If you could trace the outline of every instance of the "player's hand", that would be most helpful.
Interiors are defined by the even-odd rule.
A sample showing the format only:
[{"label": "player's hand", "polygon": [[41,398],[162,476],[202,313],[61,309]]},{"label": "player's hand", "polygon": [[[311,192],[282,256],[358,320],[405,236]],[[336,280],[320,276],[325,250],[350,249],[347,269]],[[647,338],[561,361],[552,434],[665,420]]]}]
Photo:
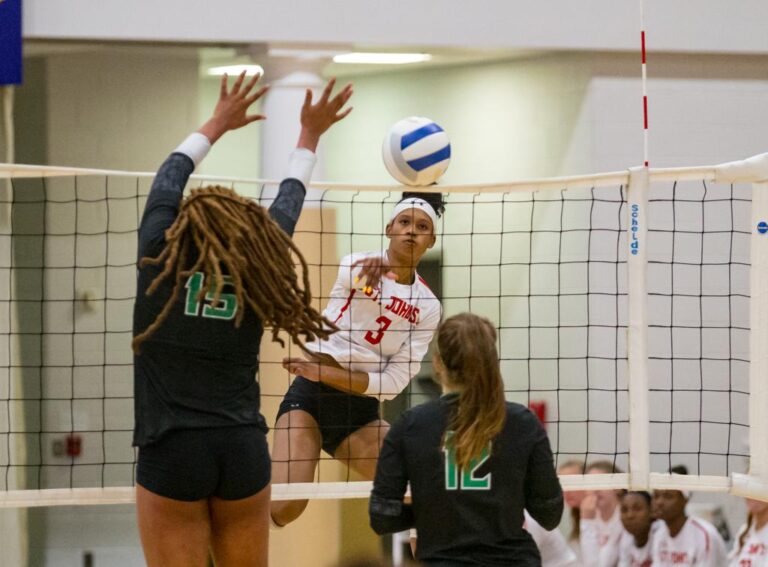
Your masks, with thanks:
[{"label": "player's hand", "polygon": [[364,292],[368,292],[379,287],[382,277],[386,277],[395,281],[399,278],[391,269],[391,267],[386,259],[380,256],[371,256],[357,260],[351,264],[351,270],[359,266],[363,266],[353,281],[353,285],[361,285]]},{"label": "player's hand", "polygon": [[594,492],[587,492],[581,503],[580,508],[580,517],[583,519],[595,519],[597,512],[597,494]]},{"label": "player's hand", "polygon": [[313,105],[313,95],[310,89],[306,90],[305,99],[302,107],[300,120],[302,129],[297,147],[306,148],[315,153],[320,138],[332,125],[343,119],[352,111],[352,106],[342,110],[353,93],[352,84],[348,84],[332,98],[330,96],[335,84],[335,77],[327,83],[318,101]]},{"label": "player's hand", "polygon": [[238,129],[255,121],[264,119],[265,115],[255,114],[248,115],[248,111],[252,104],[264,95],[270,87],[263,87],[255,91],[253,90],[262,75],[256,74],[245,83],[246,75],[244,71],[238,77],[230,90],[228,86],[228,77],[225,73],[221,79],[219,99],[212,116],[198,131],[207,136],[212,144],[228,131]]},{"label": "player's hand", "polygon": [[301,357],[284,357],[281,365],[292,374],[297,376],[301,376],[313,382],[321,382],[321,363],[319,359],[313,359],[309,360]]}]

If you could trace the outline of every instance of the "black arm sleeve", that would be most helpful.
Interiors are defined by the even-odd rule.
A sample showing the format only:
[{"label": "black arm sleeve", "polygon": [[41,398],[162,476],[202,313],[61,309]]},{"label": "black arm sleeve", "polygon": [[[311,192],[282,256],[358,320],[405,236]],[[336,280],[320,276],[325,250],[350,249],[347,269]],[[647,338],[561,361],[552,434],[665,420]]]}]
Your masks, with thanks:
[{"label": "black arm sleeve", "polygon": [[302,182],[293,178],[287,178],[281,182],[278,194],[269,209],[269,214],[288,235],[292,236],[303,206],[306,190]]},{"label": "black arm sleeve", "polygon": [[138,236],[139,243],[138,250],[138,258],[149,256],[156,256],[162,249],[165,243],[165,230],[171,226],[178,215],[183,192],[189,177],[194,170],[194,163],[190,157],[181,153],[172,153],[160,167],[153,181],[141,221]]},{"label": "black arm sleeve", "polygon": [[381,535],[400,532],[414,527],[414,518],[411,506],[403,503],[402,499],[400,500],[388,500],[372,495],[370,499],[369,508],[370,521],[372,529],[378,534]]},{"label": "black arm sleeve", "polygon": [[545,529],[549,531],[557,527],[561,519],[564,505],[562,489],[554,465],[549,440],[542,426],[535,417],[530,415],[536,429],[535,443],[529,458],[525,483],[525,507],[533,518]]},{"label": "black arm sleeve", "polygon": [[393,425],[384,440],[377,466],[373,489],[369,505],[369,512],[371,527],[376,533],[380,534],[399,532],[414,526],[414,518],[411,506],[403,503],[403,499],[407,488],[408,478],[407,469],[403,452],[403,439],[406,428],[406,418],[402,418]]}]

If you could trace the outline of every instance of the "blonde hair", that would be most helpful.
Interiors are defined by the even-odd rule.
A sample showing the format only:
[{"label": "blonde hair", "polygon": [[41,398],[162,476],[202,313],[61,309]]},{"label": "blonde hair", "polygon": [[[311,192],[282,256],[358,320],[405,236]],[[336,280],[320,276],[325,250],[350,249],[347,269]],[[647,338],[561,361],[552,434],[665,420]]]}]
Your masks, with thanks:
[{"label": "blonde hair", "polygon": [[[580,527],[581,516],[580,515],[580,508],[576,507],[572,507],[570,510],[571,520],[571,530],[568,536],[569,540],[578,540],[581,534]],[[568,467],[577,467],[580,475],[585,473],[585,462],[577,459],[573,459],[563,463],[558,467],[558,471]]]},{"label": "blonde hair", "polygon": [[496,332],[489,320],[470,313],[462,313],[446,320],[439,328],[437,339],[439,354],[445,368],[449,383],[460,391],[457,408],[449,423],[449,429],[454,433],[444,442],[455,451],[456,462],[462,470],[468,468],[472,460],[479,457],[492,439],[500,433],[506,420],[506,405],[496,346]]}]

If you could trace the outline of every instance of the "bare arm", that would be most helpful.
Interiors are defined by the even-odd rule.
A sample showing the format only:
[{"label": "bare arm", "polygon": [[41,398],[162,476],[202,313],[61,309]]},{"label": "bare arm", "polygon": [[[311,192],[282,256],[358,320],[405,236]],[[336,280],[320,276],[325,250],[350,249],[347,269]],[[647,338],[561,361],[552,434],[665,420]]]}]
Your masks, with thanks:
[{"label": "bare arm", "polygon": [[263,118],[263,115],[249,115],[248,111],[251,105],[267,91],[266,87],[251,93],[260,76],[254,76],[244,87],[245,73],[237,78],[231,89],[228,88],[228,77],[224,75],[221,81],[219,99],[212,115],[198,130],[196,134],[189,136],[163,163],[154,179],[143,215],[139,231],[139,258],[159,253],[165,243],[164,234],[166,229],[171,226],[177,217],[184,188],[191,174],[215,142],[228,131],[240,128]]},{"label": "bare arm", "polygon": [[364,394],[368,388],[369,378],[368,373],[348,370],[330,362],[324,361],[319,356],[308,359],[295,357],[297,358],[284,358],[282,366],[294,375],[301,376],[309,380],[323,383],[342,391],[359,394]]},{"label": "bare arm", "polygon": [[316,104],[312,103],[312,92],[307,89],[300,116],[301,130],[296,148],[291,155],[287,178],[281,183],[277,197],[270,207],[269,212],[272,217],[287,234],[292,235],[300,215],[306,193],[306,187],[309,182],[316,159],[315,154],[321,136],[333,125],[346,117],[351,112],[352,107],[341,110],[353,94],[352,85],[348,84],[332,98],[330,96],[336,79],[330,79]]}]

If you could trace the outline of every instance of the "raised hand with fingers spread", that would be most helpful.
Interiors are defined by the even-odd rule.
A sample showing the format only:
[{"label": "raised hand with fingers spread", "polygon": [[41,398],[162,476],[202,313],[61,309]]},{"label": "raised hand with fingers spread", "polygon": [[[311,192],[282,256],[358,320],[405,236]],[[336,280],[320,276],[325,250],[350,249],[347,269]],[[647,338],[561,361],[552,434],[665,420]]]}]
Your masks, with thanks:
[{"label": "raised hand with fingers spread", "polygon": [[231,89],[228,88],[228,77],[225,73],[221,79],[219,99],[211,117],[198,131],[207,137],[211,144],[215,143],[224,133],[243,127],[253,122],[265,119],[265,115],[257,114],[248,114],[250,107],[268,91],[269,85],[254,91],[253,90],[261,77],[260,73],[255,75],[243,86],[246,76],[244,71],[237,78]]},{"label": "raised hand with fingers spread", "polygon": [[304,102],[301,111],[301,119],[302,130],[297,146],[315,152],[320,136],[334,124],[343,119],[353,110],[352,106],[342,110],[344,106],[353,94],[352,84],[348,84],[332,98],[330,96],[336,81],[333,77],[326,85],[317,103],[313,104],[313,95],[310,89],[306,90]]}]

